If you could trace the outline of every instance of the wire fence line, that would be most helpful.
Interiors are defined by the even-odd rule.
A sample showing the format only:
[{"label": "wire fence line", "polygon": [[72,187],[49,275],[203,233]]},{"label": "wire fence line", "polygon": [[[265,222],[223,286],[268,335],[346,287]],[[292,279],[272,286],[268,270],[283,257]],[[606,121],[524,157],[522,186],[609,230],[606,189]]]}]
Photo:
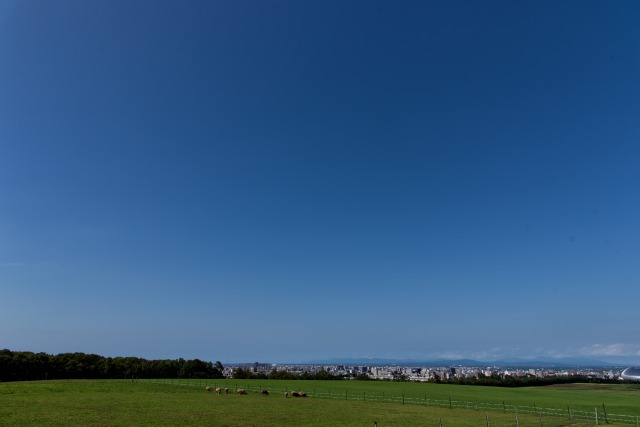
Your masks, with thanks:
[{"label": "wire fence line", "polygon": [[[473,410],[483,412],[498,412],[516,414],[525,414],[540,417],[541,425],[543,417],[563,418],[575,422],[583,422],[593,424],[618,423],[640,426],[640,416],[608,413],[605,408],[595,407],[591,410],[573,408],[569,406],[565,409],[500,403],[435,399],[428,398],[426,394],[422,397],[417,397],[413,395],[377,393],[358,392],[337,387],[332,391],[332,387],[327,386],[328,390],[305,390],[310,397],[356,401],[368,401],[429,406],[444,408]],[[259,384],[257,386],[244,384],[240,385],[231,381],[215,380],[166,379],[139,380],[139,381],[197,387],[215,387],[227,388],[234,393],[239,388],[251,391],[260,392],[267,388]],[[272,392],[279,392],[283,394],[297,388],[287,384],[282,387],[275,387],[271,383],[268,388]]]}]

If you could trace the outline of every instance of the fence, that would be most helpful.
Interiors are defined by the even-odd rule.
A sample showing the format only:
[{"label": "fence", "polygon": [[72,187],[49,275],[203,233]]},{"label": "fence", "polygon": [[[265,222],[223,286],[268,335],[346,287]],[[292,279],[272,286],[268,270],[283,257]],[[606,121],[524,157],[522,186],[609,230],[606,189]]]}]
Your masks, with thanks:
[{"label": "fence", "polygon": [[[517,415],[521,414],[539,417],[541,427],[545,418],[564,419],[572,424],[576,423],[595,424],[616,423],[640,426],[640,416],[631,415],[611,414],[607,412],[605,407],[588,410],[582,408],[578,409],[569,407],[565,409],[534,406],[488,403],[490,402],[431,399],[426,396],[420,397],[379,393],[357,392],[337,387],[327,387],[328,391],[305,390],[310,397],[329,399],[384,402],[399,404],[406,404],[430,406],[444,408],[473,410],[485,413],[498,412],[515,414],[515,424],[519,426]],[[164,379],[139,380],[139,381],[186,386],[204,387],[206,386],[228,388],[234,390],[238,388],[259,392],[264,388],[257,380],[258,386],[248,385],[245,381],[240,385],[232,381],[218,380]],[[284,392],[297,389],[288,385],[282,387],[274,387],[272,382],[269,387],[271,392]],[[489,425],[489,418],[487,414],[487,425]]]}]

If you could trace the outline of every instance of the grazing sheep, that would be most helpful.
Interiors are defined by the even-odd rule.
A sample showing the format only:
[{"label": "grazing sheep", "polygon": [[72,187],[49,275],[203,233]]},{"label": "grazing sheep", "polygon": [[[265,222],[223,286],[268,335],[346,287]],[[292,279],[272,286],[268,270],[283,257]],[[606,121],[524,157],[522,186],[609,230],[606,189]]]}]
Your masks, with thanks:
[{"label": "grazing sheep", "polygon": [[284,397],[287,398],[288,398],[288,393],[286,390],[284,393]]},{"label": "grazing sheep", "polygon": [[247,394],[247,391],[244,389],[240,389],[240,388],[236,390],[237,394],[241,394],[242,395]]},{"label": "grazing sheep", "polygon": [[299,392],[295,391],[292,391],[291,394],[292,397],[300,397],[300,396]]},{"label": "grazing sheep", "polygon": [[261,394],[264,395],[269,395],[269,394],[268,390],[264,389],[262,391],[261,389]]},{"label": "grazing sheep", "polygon": [[220,387],[217,387],[215,390],[216,394],[220,395],[222,390]]},{"label": "grazing sheep", "polygon": [[205,391],[210,392],[212,391],[210,390],[212,390],[210,386],[206,386],[205,389]]},{"label": "grazing sheep", "polygon": [[225,394],[228,394],[229,393],[229,389],[227,388],[224,389]]},{"label": "grazing sheep", "polygon": [[299,396],[302,397],[306,398],[307,396],[308,395],[304,392],[299,392]]}]

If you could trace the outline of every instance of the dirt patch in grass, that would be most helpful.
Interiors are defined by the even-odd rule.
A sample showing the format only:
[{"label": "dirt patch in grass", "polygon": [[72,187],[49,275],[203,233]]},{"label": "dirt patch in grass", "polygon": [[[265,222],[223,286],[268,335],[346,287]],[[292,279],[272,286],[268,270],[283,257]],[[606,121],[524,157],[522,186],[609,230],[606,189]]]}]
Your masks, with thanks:
[{"label": "dirt patch in grass", "polygon": [[593,390],[597,391],[614,390],[619,391],[623,390],[636,391],[640,392],[640,384],[627,384],[623,385],[617,384],[610,384],[588,383],[574,383],[570,384],[559,384],[547,386],[545,387],[549,389],[562,390]]}]

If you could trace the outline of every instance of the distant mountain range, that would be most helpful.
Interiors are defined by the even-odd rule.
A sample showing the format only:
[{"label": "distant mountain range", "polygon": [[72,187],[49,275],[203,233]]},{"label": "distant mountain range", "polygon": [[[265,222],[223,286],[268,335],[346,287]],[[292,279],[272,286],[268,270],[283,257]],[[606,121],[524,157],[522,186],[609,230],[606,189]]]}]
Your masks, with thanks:
[{"label": "distant mountain range", "polygon": [[467,366],[487,367],[491,366],[512,367],[566,368],[585,367],[615,367],[628,365],[624,363],[614,363],[588,358],[577,358],[536,358],[535,360],[518,358],[492,361],[481,361],[470,359],[439,359],[435,360],[403,359],[367,358],[337,358],[322,360],[316,360],[305,362],[309,364],[320,365],[327,365],[370,366],[440,366],[444,367]]}]

